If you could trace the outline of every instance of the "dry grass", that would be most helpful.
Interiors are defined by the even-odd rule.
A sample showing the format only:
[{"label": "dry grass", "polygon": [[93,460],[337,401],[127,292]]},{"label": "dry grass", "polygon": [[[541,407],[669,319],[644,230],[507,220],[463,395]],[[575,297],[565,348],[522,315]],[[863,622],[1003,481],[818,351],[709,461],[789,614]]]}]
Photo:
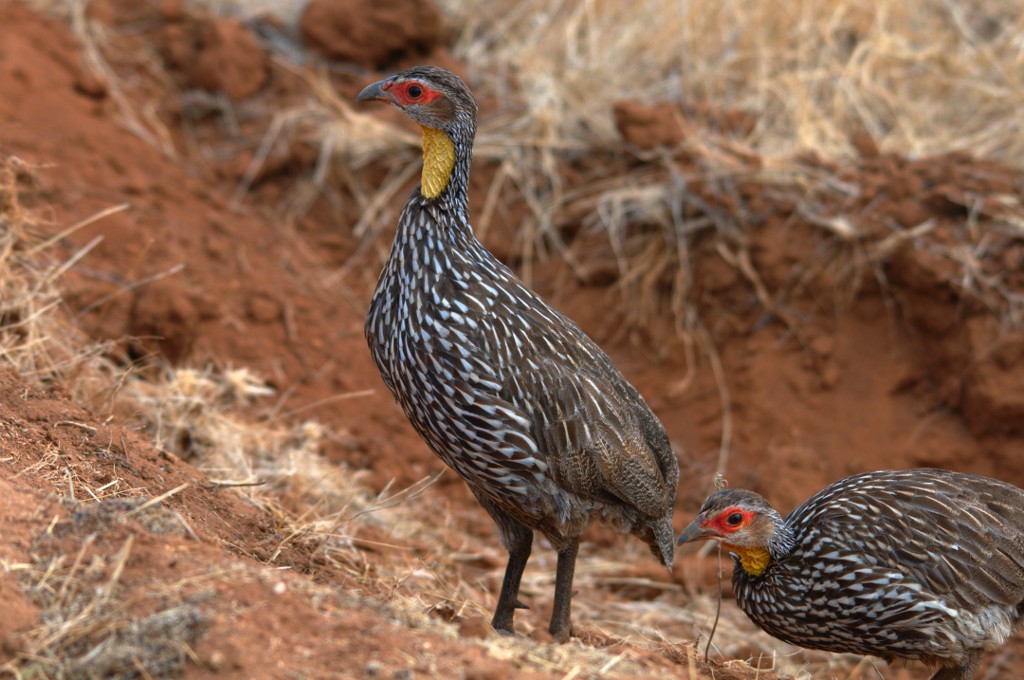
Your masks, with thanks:
[{"label": "dry grass", "polygon": [[851,153],[850,135],[865,129],[886,150],[914,156],[963,149],[1018,165],[1024,150],[1024,133],[1017,114],[1024,105],[1024,47],[1018,38],[1024,28],[1024,7],[992,0],[966,6],[949,0],[913,2],[851,0],[823,3],[806,0],[779,5],[767,0],[694,3],[648,0],[626,6],[612,0],[579,0],[481,3],[447,0],[442,3],[464,27],[456,52],[481,76],[478,86],[484,94],[500,94],[521,121],[509,128],[524,130],[540,144],[563,148],[605,148],[618,145],[608,106],[617,99],[702,101],[755,113],[758,122],[747,143],[761,156],[787,158],[795,151],[811,149],[833,158]]},{"label": "dry grass", "polygon": [[[497,544],[469,542],[460,532],[461,520],[451,509],[437,516],[437,497],[426,493],[434,477],[405,489],[368,493],[357,473],[323,461],[316,448],[326,432],[312,421],[296,425],[247,422],[241,415],[251,398],[266,396],[268,390],[246,370],[217,373],[184,369],[167,373],[159,381],[126,386],[159,445],[205,470],[215,484],[242,485],[237,489],[281,517],[283,539],[277,553],[289,542],[313,546],[317,555],[347,573],[352,583],[385,596],[388,615],[408,626],[442,631],[448,637],[455,633],[437,621],[470,615],[489,618],[503,570],[504,553]],[[614,560],[598,554],[581,559],[576,578],[577,588],[606,594],[592,599],[582,596],[575,600],[576,620],[605,639],[632,646],[625,652],[578,646],[538,645],[530,641],[496,638],[481,642],[490,655],[530,667],[563,672],[625,677],[657,673],[643,655],[698,636],[715,604],[706,598],[683,604],[680,587],[668,579],[618,579],[646,557],[643,547],[629,543]],[[524,578],[521,592],[535,602],[544,602],[553,590],[554,551],[539,549]],[[749,621],[733,607],[724,614],[719,634],[725,656],[750,651]],[[610,588],[626,586],[663,593],[654,600],[635,602],[625,598],[605,596]],[[420,545],[463,545],[459,550],[434,552],[427,563],[409,543]],[[360,529],[369,524],[384,530],[387,542],[361,539]],[[758,639],[763,657],[778,656],[777,643],[762,634]],[[483,571],[466,567],[475,564],[500,565]],[[786,658],[778,658],[775,668],[788,669]],[[524,633],[531,630],[527,622],[520,623]]]},{"label": "dry grass", "polygon": [[[171,157],[176,155],[171,132],[159,114],[159,98],[173,87],[162,66],[162,61],[152,50],[141,54],[123,45],[118,35],[102,22],[90,19],[88,15],[90,0],[24,0],[25,3],[39,11],[62,18],[67,21],[81,49],[83,66],[99,82],[105,86],[107,95],[113,104],[114,117],[127,131]],[[157,92],[146,101],[140,101],[138,82],[130,72],[134,69],[144,71],[151,80],[158,83]],[[127,94],[127,89],[134,89],[134,99]],[[126,84],[133,81],[134,88]],[[121,72],[125,72],[128,77],[122,77]]]},{"label": "dry grass", "polygon": [[[787,310],[789,299],[824,270],[836,284],[834,299],[839,306],[853,299],[866,277],[878,275],[893,247],[866,249],[846,215],[830,215],[816,222],[835,243],[830,256],[793,272],[793,286],[769,291],[752,263],[747,239],[759,220],[744,207],[741,188],[756,185],[798,204],[809,214],[820,208],[813,197],[856,194],[861,187],[844,185],[829,174],[793,161],[808,149],[832,159],[852,156],[854,138],[867,134],[882,150],[915,155],[963,149],[1018,164],[1024,136],[1016,116],[1024,89],[1016,31],[1024,16],[993,4],[963,9],[951,2],[935,2],[913,7],[891,2],[802,3],[782,9],[769,2],[719,4],[712,8],[654,0],[625,7],[604,1],[471,3],[450,0],[443,5],[460,30],[456,51],[470,67],[476,94],[500,103],[482,122],[475,155],[497,168],[475,226],[483,237],[504,205],[513,202],[528,208],[516,236],[520,273],[529,283],[534,260],[556,250],[580,276],[587,276],[589,253],[568,248],[560,235],[565,227],[603,235],[614,252],[624,329],[649,328],[669,312],[679,337],[711,358],[715,353],[693,297],[696,242],[711,240],[718,255],[741,274],[766,312],[797,330]],[[380,258],[386,250],[376,237],[395,223],[405,188],[417,174],[417,137],[381,123],[375,114],[354,111],[322,77],[309,76],[310,103],[277,115],[239,191],[240,198],[267,157],[298,139],[318,149],[315,171],[289,194],[287,210],[301,215],[321,196],[358,218],[354,234],[366,237],[349,266],[328,278],[333,286],[371,250]],[[725,136],[708,121],[697,121],[679,150],[648,154],[638,168],[604,178],[600,158],[622,154],[623,145],[611,117],[611,104],[620,99],[693,101],[752,113],[757,123],[746,137]],[[1020,299],[997,281],[973,275],[970,247],[950,253],[964,268],[965,295],[979,294],[1012,324],[1020,323]],[[565,163],[591,157],[598,169],[573,186],[564,183]],[[386,180],[369,187],[360,169],[371,163],[388,168]],[[730,426],[723,423],[722,457],[727,456]],[[681,165],[676,151],[693,160]]]},{"label": "dry grass", "polygon": [[[831,160],[856,157],[855,138],[868,135],[881,150],[916,157],[963,150],[1021,168],[1024,134],[1018,113],[1024,106],[1024,8],[993,1],[966,6],[949,0],[911,3],[846,0],[828,3],[723,2],[712,5],[651,0],[626,5],[608,0],[580,0],[480,3],[446,0],[442,5],[461,29],[455,51],[468,64],[478,96],[498,100],[500,109],[482,121],[477,152],[501,163],[477,229],[486,234],[497,195],[510,188],[531,211],[520,227],[521,271],[528,279],[533,256],[551,249],[564,251],[558,229],[578,224],[605,233],[616,254],[627,325],[646,328],[665,311],[664,280],[670,280],[668,306],[685,335],[699,330],[690,298],[694,240],[710,233],[724,259],[737,267],[767,310],[778,317],[788,291],[765,291],[745,251],[745,234],[756,225],[740,204],[731,211],[716,210],[714,197],[736,206],[737,187],[756,183],[793,197],[861,190],[792,162],[808,150]],[[623,151],[610,106],[622,99],[708,104],[714,109],[747,111],[757,122],[747,136],[725,138],[707,121],[698,121],[682,150],[697,161],[682,168],[669,156],[652,154],[640,169],[608,179],[585,179],[582,186],[565,187],[560,173],[565,161]],[[836,298],[850,298],[864,271],[879,263],[850,250],[851,259],[833,264],[851,270]],[[380,158],[398,173],[408,159]],[[370,217],[393,223],[394,215],[369,212]],[[850,241],[850,232],[833,234],[838,241]],[[830,224],[842,224],[844,215],[829,216]],[[380,192],[390,198],[395,190],[390,184]],[[967,261],[964,279],[974,283]],[[755,164],[735,162],[737,158],[757,159]],[[586,260],[579,252],[570,264]]]},{"label": "dry grass", "polygon": [[[34,563],[3,567],[20,572],[27,593],[43,612],[39,626],[28,632],[18,659],[0,670],[18,678],[146,677],[138,672],[141,663],[155,677],[176,673],[185,659],[181,644],[192,643],[202,627],[202,616],[190,603],[171,603],[139,618],[128,612],[118,597],[119,578],[131,549],[130,540],[114,555],[94,550],[89,538],[75,557],[50,550],[35,553]],[[22,208],[18,189],[32,182],[32,170],[16,158],[5,155],[0,163],[0,360],[33,384],[63,386],[78,402],[109,407],[122,382],[123,371],[108,358],[106,345],[92,343],[76,329],[61,306],[60,277],[92,247],[88,245],[68,260],[57,262],[51,248],[65,235],[94,220],[75,225],[45,241],[37,234],[38,218]],[[95,491],[76,482],[76,474],[55,450],[32,467],[43,469],[67,488],[73,524],[94,526],[102,513],[108,516],[98,524],[110,524],[112,514],[142,506],[143,500],[107,500],[122,491],[116,483]],[[96,501],[86,506],[74,500],[75,496]],[[90,429],[87,425],[67,421],[63,424]],[[94,217],[98,220],[112,211]]]},{"label": "dry grass", "polygon": [[[5,565],[5,569],[19,574],[27,596],[41,609],[40,623],[20,640],[21,646],[16,661],[9,662],[0,671],[17,678],[128,678],[171,677],[178,675],[205,626],[207,617],[196,598],[167,598],[154,593],[130,605],[122,581],[135,539],[129,535],[115,551],[99,545],[104,534],[129,516],[152,532],[164,533],[183,529],[176,516],[158,505],[151,505],[138,498],[105,500],[87,504],[65,499],[68,518],[52,525],[38,538],[30,563]],[[79,548],[73,555],[57,544],[68,536]]]},{"label": "dry grass", "polygon": [[[626,328],[647,328],[670,311],[681,337],[696,337],[702,330],[692,297],[695,241],[710,238],[723,259],[739,271],[767,312],[789,324],[784,310],[794,290],[766,290],[751,262],[745,237],[759,224],[740,199],[744,187],[758,186],[798,204],[807,216],[822,208],[814,198],[831,195],[833,204],[863,189],[795,160],[808,151],[833,160],[857,157],[857,139],[869,137],[881,150],[915,157],[964,150],[1021,168],[1024,134],[1017,112],[1024,107],[1024,48],[1018,38],[1024,26],[1024,9],[993,1],[966,6],[946,0],[912,4],[855,0],[827,3],[724,2],[710,6],[654,0],[626,5],[608,0],[578,0],[481,3],[447,0],[441,3],[459,32],[454,52],[467,64],[476,95],[498,104],[481,122],[475,154],[497,168],[475,226],[485,236],[503,205],[512,202],[528,208],[517,235],[520,274],[529,282],[535,259],[557,251],[584,277],[589,254],[567,248],[561,235],[565,227],[603,234],[614,251]],[[384,248],[375,238],[395,223],[405,188],[417,174],[417,139],[340,99],[325,78],[308,75],[310,102],[277,115],[238,193],[241,198],[267,157],[298,139],[315,147],[319,158],[311,178],[298,182],[285,208],[301,215],[321,196],[358,218],[354,233],[369,237],[357,255]],[[612,104],[619,100],[668,101],[750,113],[756,124],[744,135],[722,133],[712,118],[695,117],[680,149],[648,154],[636,168],[605,178],[601,161],[621,156],[625,148],[612,118]],[[865,276],[877,270],[893,250],[846,248],[860,237],[848,215],[827,213],[815,222],[836,242],[831,261],[815,262],[793,275],[795,290],[826,268],[837,273],[836,303],[852,300]],[[1010,322],[1020,323],[1019,300],[973,271],[970,248],[950,254],[962,266],[967,295],[983,292]],[[565,164],[587,158],[595,168],[572,185],[565,184]],[[369,187],[360,169],[371,163],[388,168],[388,178]],[[264,5],[239,2],[232,11],[252,12]],[[1019,230],[1024,214],[1018,205],[1011,212]]]},{"label": "dry grass", "polygon": [[[294,143],[305,144],[317,150],[317,160],[310,178],[298,181],[288,196],[284,211],[293,215],[303,215],[314,201],[322,196],[335,205],[343,204],[342,190],[353,197],[361,220],[353,228],[357,234],[364,234],[368,224],[377,226],[380,220],[376,219],[394,196],[417,171],[415,164],[419,147],[419,137],[386,124],[376,116],[354,110],[352,104],[342,99],[323,75],[298,70],[309,87],[309,100],[303,105],[288,109],[274,116],[235,194],[237,200],[242,200],[268,159],[277,154],[287,154]],[[381,187],[367,187],[359,171],[369,164],[382,158],[395,159],[396,173]],[[282,61],[282,68],[295,68]]]},{"label": "dry grass", "polygon": [[109,402],[119,382],[120,369],[104,356],[109,349],[105,344],[90,342],[61,311],[60,278],[96,244],[92,241],[65,261],[56,261],[51,253],[52,246],[66,235],[112,212],[107,211],[61,231],[56,237],[42,239],[37,215],[31,214],[22,207],[18,196],[20,187],[33,183],[33,170],[16,157],[6,156],[0,158],[0,360],[28,379],[45,384],[61,384],[80,402],[94,404]]},{"label": "dry grass", "polygon": [[206,471],[215,485],[243,487],[254,484],[269,484],[275,494],[285,493],[288,479],[300,476],[305,482],[326,476],[327,468],[318,464],[318,445],[323,436],[321,428],[314,422],[301,423],[291,427],[245,423],[237,412],[252,405],[254,399],[270,395],[274,392],[244,368],[220,373],[183,368],[169,369],[153,381],[132,381],[123,397],[132,400],[155,444]]}]

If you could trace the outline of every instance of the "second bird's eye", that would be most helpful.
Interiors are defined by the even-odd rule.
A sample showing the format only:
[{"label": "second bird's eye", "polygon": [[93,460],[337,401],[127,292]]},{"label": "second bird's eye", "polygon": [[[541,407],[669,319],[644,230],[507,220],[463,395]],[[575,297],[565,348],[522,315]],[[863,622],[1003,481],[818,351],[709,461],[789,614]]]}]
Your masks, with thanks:
[{"label": "second bird's eye", "polygon": [[412,85],[407,89],[408,96],[412,99],[417,99],[422,96],[423,92],[423,88],[417,85]]},{"label": "second bird's eye", "polygon": [[743,515],[737,512],[729,515],[726,519],[726,523],[730,526],[738,526],[742,523],[743,519]]}]

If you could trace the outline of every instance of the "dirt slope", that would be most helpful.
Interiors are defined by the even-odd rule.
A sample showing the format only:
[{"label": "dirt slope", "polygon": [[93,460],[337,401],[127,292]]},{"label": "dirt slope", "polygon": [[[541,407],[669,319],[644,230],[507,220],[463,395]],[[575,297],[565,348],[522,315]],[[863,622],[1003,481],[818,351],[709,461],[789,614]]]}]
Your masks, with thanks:
[{"label": "dirt slope", "polygon": [[[188,13],[178,4],[94,2],[89,11],[114,35],[104,52],[119,75],[116,86],[91,71],[84,47],[65,21],[8,1],[0,9],[0,151],[28,165],[19,193],[26,207],[49,218],[38,229],[47,237],[113,206],[128,206],[59,239],[60,258],[89,249],[63,279],[64,306],[92,339],[113,341],[112,355],[154,375],[173,366],[247,367],[277,391],[251,405],[252,421],[296,422],[313,418],[333,434],[322,442],[322,454],[373,492],[406,487],[441,469],[384,389],[364,347],[361,323],[389,234],[368,241],[354,233],[358,201],[338,206],[321,197],[297,216],[281,216],[298,177],[312,176],[316,154],[300,143],[262,169],[251,192],[236,193],[274,113],[303,102],[309,85],[239,22]],[[696,238],[690,294],[708,344],[675,333],[670,316],[623,333],[622,288],[610,277],[581,275],[556,257],[532,263],[532,284],[602,343],[663,419],[684,468],[676,525],[684,525],[708,491],[726,427],[728,482],[764,491],[784,512],[831,480],[865,469],[930,465],[988,474],[1024,486],[1024,336],[1019,329],[1024,253],[1016,196],[1024,192],[1024,176],[962,155],[912,161],[866,150],[863,158],[843,164],[805,158],[807,173],[828,173],[858,191],[811,197],[815,213],[756,183],[740,187],[741,205],[717,205],[723,213],[746,214],[742,236]],[[228,677],[505,677],[550,677],[607,672],[699,677],[708,670],[687,643],[707,627],[680,624],[660,646],[622,642],[607,623],[585,615],[571,652],[547,644],[544,628],[551,593],[542,588],[518,621],[531,638],[496,640],[485,625],[503,562],[493,528],[455,476],[447,474],[415,501],[446,530],[443,544],[373,525],[342,563],[323,558],[316,540],[294,540],[276,510],[217,485],[180,456],[151,447],[132,408],[74,404],[59,388],[43,389],[6,370],[0,375],[0,596],[0,661],[36,664],[54,677],[57,660],[24,661],[44,609],[96,620],[87,632],[51,632],[66,657],[81,662],[110,629],[121,631],[100,655],[106,672],[130,675],[146,659],[148,673]],[[635,600],[680,607],[715,590],[710,560],[686,554],[670,579],[634,546],[625,547],[635,571],[581,583],[579,600],[626,607]],[[477,589],[481,601],[454,608],[421,573],[439,561]],[[616,112],[622,132],[677,141],[674,119],[629,107]],[[608,246],[582,228],[565,231],[575,255],[597,272],[616,271]],[[517,266],[515,236],[522,207],[499,213],[487,243]],[[583,560],[622,552],[623,539],[595,528]],[[498,163],[483,161],[475,169],[473,211],[481,212]],[[332,82],[348,98],[375,72],[340,68]],[[388,67],[424,60],[456,66],[444,48],[427,44]],[[371,575],[407,561],[408,577],[385,582]],[[385,167],[359,169],[359,181],[372,186],[385,180]],[[714,664],[714,677],[750,677],[738,664]],[[608,162],[614,171],[629,172],[641,161],[627,153]],[[1007,670],[1024,660],[1024,647],[1016,645],[998,661]],[[229,106],[201,94],[231,82]],[[530,570],[550,571],[553,557],[541,548]],[[565,170],[568,184],[588,179],[585,165]],[[710,181],[693,189],[708,201],[721,199]],[[856,228],[856,238],[844,238],[835,225],[840,216]],[[420,597],[420,611],[397,605],[399,597]],[[670,275],[650,287],[667,296]],[[755,644],[733,653],[757,657]],[[171,492],[161,504],[139,504]]]}]

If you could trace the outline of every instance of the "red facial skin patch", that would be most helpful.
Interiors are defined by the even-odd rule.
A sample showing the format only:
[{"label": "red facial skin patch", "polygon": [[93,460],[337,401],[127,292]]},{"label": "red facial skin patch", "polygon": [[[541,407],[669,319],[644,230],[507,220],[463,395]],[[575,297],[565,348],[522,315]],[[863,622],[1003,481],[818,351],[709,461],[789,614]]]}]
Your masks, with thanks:
[{"label": "red facial skin patch", "polygon": [[420,82],[416,81],[407,81],[397,82],[391,81],[383,85],[382,89],[390,92],[397,104],[404,107],[416,104],[428,104],[444,96],[440,93],[431,89]]},{"label": "red facial skin patch", "polygon": [[[707,524],[722,536],[725,537],[748,525],[752,517],[753,513],[749,511],[738,508],[731,508],[722,512]],[[729,523],[728,519],[734,515],[738,515],[742,516],[742,521],[734,524]]]}]

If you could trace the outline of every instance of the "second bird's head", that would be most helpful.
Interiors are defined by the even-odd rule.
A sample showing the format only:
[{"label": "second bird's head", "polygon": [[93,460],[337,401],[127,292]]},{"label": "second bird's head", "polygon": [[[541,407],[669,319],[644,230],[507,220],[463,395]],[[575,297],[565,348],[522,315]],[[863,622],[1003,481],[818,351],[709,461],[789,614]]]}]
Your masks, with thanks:
[{"label": "second bird's head", "polygon": [[783,518],[761,495],[742,489],[725,489],[710,496],[705,502],[698,516],[680,535],[678,542],[682,544],[693,541],[708,540],[719,541],[739,558],[743,570],[753,577],[763,573],[773,560],[782,555],[790,548]]},{"label": "second bird's head", "polygon": [[416,66],[393,76],[368,85],[356,96],[356,101],[380,100],[390,103],[401,110],[423,127],[447,132],[449,136],[456,137],[460,130],[472,134],[477,112],[477,104],[468,87],[458,76],[442,68],[431,66]]}]

